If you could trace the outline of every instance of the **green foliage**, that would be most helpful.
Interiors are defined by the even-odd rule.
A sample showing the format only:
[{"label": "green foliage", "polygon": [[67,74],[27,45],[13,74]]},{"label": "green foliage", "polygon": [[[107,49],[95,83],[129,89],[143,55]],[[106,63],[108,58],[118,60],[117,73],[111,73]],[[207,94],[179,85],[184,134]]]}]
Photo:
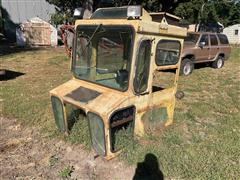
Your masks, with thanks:
[{"label": "green foliage", "polygon": [[72,173],[74,170],[73,166],[68,166],[66,167],[59,172],[59,176],[63,178],[70,178]]},{"label": "green foliage", "polygon": [[223,0],[212,0],[208,1],[204,0],[189,0],[188,2],[180,3],[179,5],[174,11],[175,14],[185,20],[185,22],[192,23],[214,23],[219,22],[226,26],[232,25],[240,22],[240,2],[236,0],[229,1]]},{"label": "green foliage", "polygon": [[51,15],[51,23],[55,25],[62,24],[64,24],[66,22],[73,22],[73,19],[71,14],[67,12],[68,13],[61,13],[57,11],[56,13],[52,14]]},{"label": "green foliage", "polygon": [[74,19],[73,20],[73,15],[74,9],[82,6],[84,1],[82,0],[74,1],[76,0],[46,0],[51,4],[52,4],[56,6],[55,11],[56,9],[56,13],[52,14],[51,17],[51,22],[56,25],[66,23],[72,23]]},{"label": "green foliage", "polygon": [[[145,9],[152,12],[156,12],[163,11],[173,13],[173,12],[177,6],[181,3],[187,2],[187,0],[153,0],[132,0],[130,4],[142,5]],[[115,6],[121,6],[128,5],[130,1],[128,0],[122,0],[124,1],[118,0],[114,0],[113,2]]]},{"label": "green foliage", "polygon": [[[198,22],[207,23],[214,23],[219,22],[223,24],[224,26],[228,26],[233,24],[240,23],[240,1],[238,0],[185,0],[131,0],[113,0],[111,4],[107,3],[103,3],[99,0],[93,0],[93,10],[95,10],[99,7],[110,6],[116,6],[116,7],[128,5],[130,1],[130,5],[142,5],[147,11],[152,12],[159,12],[161,11],[171,13],[181,17],[184,22],[191,23],[200,23]],[[55,24],[62,24],[66,22],[72,23],[74,20],[72,16],[75,8],[84,6],[84,3],[88,0],[82,0],[78,1],[72,0],[46,0],[50,3],[56,5],[56,13],[51,15],[51,21]]]}]

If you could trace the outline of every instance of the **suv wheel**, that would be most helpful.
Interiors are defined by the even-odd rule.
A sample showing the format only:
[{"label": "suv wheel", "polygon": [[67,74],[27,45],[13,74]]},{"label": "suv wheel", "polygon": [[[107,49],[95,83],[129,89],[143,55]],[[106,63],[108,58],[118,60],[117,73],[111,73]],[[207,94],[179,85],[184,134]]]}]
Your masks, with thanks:
[{"label": "suv wheel", "polygon": [[216,59],[218,60],[216,60],[212,63],[212,67],[216,69],[219,69],[223,67],[224,63],[224,58],[220,56]]},{"label": "suv wheel", "polygon": [[194,64],[193,66],[193,62],[189,59],[186,58],[182,60],[180,70],[180,75],[185,75],[186,76],[191,74],[193,70]]}]

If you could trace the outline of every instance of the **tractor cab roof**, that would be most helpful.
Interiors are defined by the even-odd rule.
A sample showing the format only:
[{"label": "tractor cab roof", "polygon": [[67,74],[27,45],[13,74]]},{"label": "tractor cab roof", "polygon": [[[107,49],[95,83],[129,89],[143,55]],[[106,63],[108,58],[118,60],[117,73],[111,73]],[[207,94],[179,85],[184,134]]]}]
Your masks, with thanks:
[{"label": "tractor cab roof", "polygon": [[100,8],[94,12],[90,18],[91,19],[80,20],[76,20],[75,26],[82,25],[95,25],[99,24],[108,25],[132,25],[137,33],[143,33],[161,35],[165,35],[177,37],[185,37],[187,32],[186,28],[183,28],[178,26],[170,25],[165,21],[157,22],[152,20],[152,16],[145,9],[140,6],[126,6],[122,7]]}]

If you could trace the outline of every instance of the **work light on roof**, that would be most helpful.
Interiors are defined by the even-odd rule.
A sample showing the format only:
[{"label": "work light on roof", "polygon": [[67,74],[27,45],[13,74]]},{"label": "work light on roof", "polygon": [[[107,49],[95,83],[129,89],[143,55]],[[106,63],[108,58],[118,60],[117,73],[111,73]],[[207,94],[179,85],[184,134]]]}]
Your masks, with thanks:
[{"label": "work light on roof", "polygon": [[81,8],[76,8],[74,11],[74,17],[78,17],[77,18],[82,16],[83,9]]},{"label": "work light on roof", "polygon": [[135,18],[133,19],[138,18],[142,16],[142,7],[140,6],[128,6],[127,11],[127,17],[130,18]]}]

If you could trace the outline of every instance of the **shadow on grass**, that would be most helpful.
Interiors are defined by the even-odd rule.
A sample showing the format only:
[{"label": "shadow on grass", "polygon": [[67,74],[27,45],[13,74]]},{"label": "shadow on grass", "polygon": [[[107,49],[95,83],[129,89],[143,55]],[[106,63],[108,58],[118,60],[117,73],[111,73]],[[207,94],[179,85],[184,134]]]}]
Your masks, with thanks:
[{"label": "shadow on grass", "polygon": [[0,70],[1,74],[0,72],[0,81],[5,81],[14,79],[20,76],[25,75],[25,73],[18,72],[9,70]]},{"label": "shadow on grass", "polygon": [[198,63],[194,65],[194,69],[200,69],[207,68],[211,68],[211,63],[206,63],[208,62],[204,63]]},{"label": "shadow on grass", "polygon": [[151,153],[149,153],[145,155],[145,158],[143,162],[139,162],[135,171],[135,176],[134,174],[133,180],[163,180],[164,178],[164,176],[161,170],[160,169],[157,157],[153,154]]},{"label": "shadow on grass", "polygon": [[22,52],[33,51],[40,50],[44,48],[42,47],[27,47],[29,46],[23,47],[18,47],[17,48],[16,43],[12,43],[7,40],[0,40],[0,56],[2,59],[2,56],[18,53]]}]

